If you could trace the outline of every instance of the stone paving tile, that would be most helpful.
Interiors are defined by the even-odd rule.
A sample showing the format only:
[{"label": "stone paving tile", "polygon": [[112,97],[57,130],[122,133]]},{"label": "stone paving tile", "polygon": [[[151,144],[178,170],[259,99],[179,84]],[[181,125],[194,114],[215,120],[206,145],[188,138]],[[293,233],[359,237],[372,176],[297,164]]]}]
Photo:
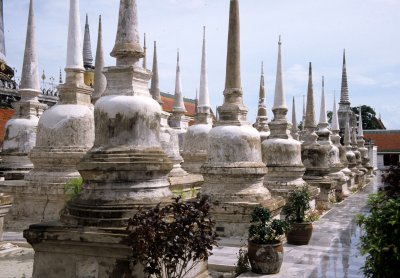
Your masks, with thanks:
[{"label": "stone paving tile", "polygon": [[[296,277],[321,278],[325,277],[329,278],[333,277],[360,278],[364,276],[360,270],[364,263],[364,258],[359,255],[356,247],[360,232],[355,223],[355,216],[359,213],[363,213],[367,212],[366,202],[368,194],[376,191],[378,181],[375,180],[364,189],[350,196],[340,203],[336,205],[318,221],[314,222],[314,229],[312,238],[309,245],[303,246],[284,245],[284,261],[280,273],[273,275],[259,275],[251,273],[242,274],[240,277],[244,278],[251,277]],[[225,261],[233,269],[235,263],[230,256],[230,259]],[[224,262],[224,258],[220,258],[219,264]],[[211,256],[210,261],[217,260]]]}]

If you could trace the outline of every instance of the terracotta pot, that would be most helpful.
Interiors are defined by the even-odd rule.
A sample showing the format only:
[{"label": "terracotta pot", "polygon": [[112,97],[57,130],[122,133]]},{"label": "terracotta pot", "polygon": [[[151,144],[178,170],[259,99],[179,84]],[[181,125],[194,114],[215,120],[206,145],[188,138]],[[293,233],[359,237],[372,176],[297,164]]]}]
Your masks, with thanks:
[{"label": "terracotta pot", "polygon": [[313,228],[313,227],[312,223],[292,223],[290,228],[286,234],[288,244],[299,245],[307,245],[309,242],[312,234]]},{"label": "terracotta pot", "polygon": [[249,260],[253,273],[262,274],[274,274],[279,272],[283,261],[283,246],[281,241],[275,244],[259,244],[253,243],[249,241],[248,244],[248,254]]}]

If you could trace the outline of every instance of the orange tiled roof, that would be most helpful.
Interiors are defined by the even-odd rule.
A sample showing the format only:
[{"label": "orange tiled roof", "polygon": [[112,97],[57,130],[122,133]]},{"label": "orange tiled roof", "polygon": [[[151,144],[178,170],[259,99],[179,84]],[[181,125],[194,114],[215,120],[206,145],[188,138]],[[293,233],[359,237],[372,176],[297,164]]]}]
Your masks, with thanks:
[{"label": "orange tiled roof", "polygon": [[[173,107],[174,103],[174,95],[173,95],[166,93],[161,93],[161,98],[163,102],[162,106],[163,110],[168,112],[172,112]],[[186,98],[184,98],[184,101],[185,107],[187,111],[186,116],[193,117],[195,114],[195,109],[196,107],[195,100]]]},{"label": "orange tiled roof", "polygon": [[400,152],[400,130],[364,130],[364,136],[365,140],[370,139],[374,140],[374,145],[378,146],[378,152],[384,152],[388,153],[393,152]]},{"label": "orange tiled roof", "polygon": [[12,109],[0,109],[0,146],[2,146],[4,141],[5,126],[7,122],[12,116],[14,114],[14,110]]}]

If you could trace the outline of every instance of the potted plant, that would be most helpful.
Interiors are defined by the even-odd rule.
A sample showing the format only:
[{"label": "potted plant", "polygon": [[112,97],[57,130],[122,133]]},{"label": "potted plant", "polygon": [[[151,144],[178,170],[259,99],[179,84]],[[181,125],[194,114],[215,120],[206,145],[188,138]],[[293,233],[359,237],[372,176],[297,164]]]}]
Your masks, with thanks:
[{"label": "potted plant", "polygon": [[286,234],[288,244],[299,245],[307,245],[311,237],[313,228],[312,222],[315,218],[315,213],[310,214],[311,218],[307,217],[307,212],[311,209],[309,204],[310,200],[309,190],[307,186],[300,188],[295,190],[289,193],[288,196],[287,202],[282,211],[285,216],[285,219],[290,223],[290,227]]},{"label": "potted plant", "polygon": [[272,220],[270,211],[266,208],[260,207],[256,207],[253,211],[251,217],[251,224],[249,228],[248,249],[248,256],[252,271],[253,272],[259,274],[274,274],[279,272],[283,259],[283,246],[280,238],[286,231],[289,225],[285,220]]}]

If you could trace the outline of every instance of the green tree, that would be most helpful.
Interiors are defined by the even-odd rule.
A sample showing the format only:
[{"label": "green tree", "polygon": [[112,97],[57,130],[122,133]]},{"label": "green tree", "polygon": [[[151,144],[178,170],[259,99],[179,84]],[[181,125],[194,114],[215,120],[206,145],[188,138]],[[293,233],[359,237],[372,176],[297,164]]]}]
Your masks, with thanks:
[{"label": "green tree", "polygon": [[[383,128],[379,125],[378,120],[376,117],[376,113],[372,107],[366,105],[362,105],[361,108],[361,112],[363,125],[363,129],[366,130],[378,129],[382,129]],[[351,110],[356,114],[358,119],[359,111],[359,107],[352,107]]]}]

